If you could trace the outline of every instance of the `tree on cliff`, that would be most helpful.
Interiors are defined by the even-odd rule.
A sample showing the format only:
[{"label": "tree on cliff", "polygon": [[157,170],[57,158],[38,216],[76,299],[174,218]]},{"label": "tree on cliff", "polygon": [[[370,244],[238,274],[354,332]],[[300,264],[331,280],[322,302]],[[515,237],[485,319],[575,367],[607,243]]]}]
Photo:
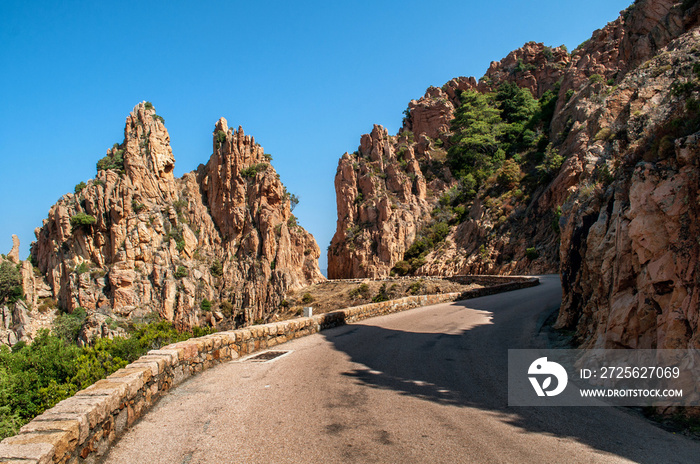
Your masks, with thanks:
[{"label": "tree on cliff", "polygon": [[497,138],[502,121],[498,110],[491,105],[486,95],[470,90],[462,93],[461,98],[462,104],[455,113],[455,117],[452,123],[453,136],[451,140],[452,144],[448,152],[448,162],[451,170],[461,178],[472,174],[479,185],[505,160],[505,153],[499,149]]},{"label": "tree on cliff", "polygon": [[3,261],[0,265],[0,303],[13,303],[22,297],[22,281],[18,266],[8,261]]}]

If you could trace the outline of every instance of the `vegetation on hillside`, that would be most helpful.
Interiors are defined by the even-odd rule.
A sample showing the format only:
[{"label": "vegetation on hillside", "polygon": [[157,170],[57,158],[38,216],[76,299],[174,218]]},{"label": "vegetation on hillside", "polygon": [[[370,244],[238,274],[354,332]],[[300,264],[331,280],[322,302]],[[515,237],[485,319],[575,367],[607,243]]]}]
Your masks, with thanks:
[{"label": "vegetation on hillside", "polygon": [[3,261],[0,264],[0,304],[7,303],[11,304],[23,298],[22,280],[20,270],[20,266],[8,261]]},{"label": "vegetation on hillside", "polygon": [[106,156],[99,160],[96,165],[97,171],[106,170],[114,170],[120,173],[124,173],[124,161],[123,157],[124,153],[124,149],[119,148],[119,144],[115,143],[112,149],[108,152]]},{"label": "vegetation on hillside", "polygon": [[52,331],[42,330],[30,344],[19,342],[11,348],[0,345],[0,439],[16,434],[21,426],[57,403],[132,362],[148,351],[171,343],[206,334],[207,330],[196,328],[191,332],[178,332],[170,322],[164,321],[132,326],[130,338],[98,338],[92,346],[78,347],[77,342],[86,314],[84,309],[78,309],[71,314],[61,314],[56,318]]},{"label": "vegetation on hillside", "polygon": [[[432,219],[418,234],[416,239],[392,270],[395,274],[402,275],[412,274],[425,263],[425,257],[446,239],[451,226],[463,222],[473,200],[478,196],[484,200],[492,199],[494,205],[504,207],[496,218],[502,224],[507,218],[507,213],[513,211],[514,205],[526,203],[538,187],[551,181],[559,170],[563,161],[549,139],[550,127],[560,87],[545,92],[539,100],[535,99],[529,90],[507,82],[499,87],[497,92],[484,94],[473,90],[462,92],[459,106],[451,123],[451,132],[445,135],[438,143],[448,151],[444,163],[457,181],[455,185],[443,194],[432,214]],[[430,166],[431,171],[438,171],[442,166]]]}]

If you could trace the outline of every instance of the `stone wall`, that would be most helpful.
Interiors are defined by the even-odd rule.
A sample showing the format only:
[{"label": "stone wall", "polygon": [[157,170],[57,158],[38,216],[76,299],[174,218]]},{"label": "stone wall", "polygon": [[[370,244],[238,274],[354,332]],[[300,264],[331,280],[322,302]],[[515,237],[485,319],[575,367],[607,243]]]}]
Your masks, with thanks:
[{"label": "stone wall", "polygon": [[221,332],[173,344],[149,352],[134,362],[56,405],[22,427],[18,435],[7,438],[0,443],[0,462],[17,464],[80,463],[96,463],[113,442],[150,409],[163,394],[191,376],[220,363],[230,361],[259,350],[270,348],[285,342],[343,324],[423,306],[458,300],[537,285],[538,278],[500,278],[500,284],[467,292],[405,297],[400,299],[348,308],[305,318],[300,318],[225,332]]}]

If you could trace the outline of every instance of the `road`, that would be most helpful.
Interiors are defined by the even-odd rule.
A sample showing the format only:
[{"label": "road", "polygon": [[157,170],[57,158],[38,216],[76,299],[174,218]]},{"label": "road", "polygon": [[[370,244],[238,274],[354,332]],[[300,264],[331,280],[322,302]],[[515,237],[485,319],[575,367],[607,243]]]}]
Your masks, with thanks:
[{"label": "road", "polygon": [[666,432],[633,412],[611,407],[585,408],[507,408],[507,348],[543,347],[545,342],[538,329],[545,317],[560,305],[561,293],[558,276],[544,276],[540,286],[466,301],[425,307],[333,329],[275,347],[292,352],[271,362],[232,361],[202,373],[172,390],[114,446],[106,457],[106,463],[402,463],[589,463],[638,462],[645,463],[700,462],[700,443]]}]

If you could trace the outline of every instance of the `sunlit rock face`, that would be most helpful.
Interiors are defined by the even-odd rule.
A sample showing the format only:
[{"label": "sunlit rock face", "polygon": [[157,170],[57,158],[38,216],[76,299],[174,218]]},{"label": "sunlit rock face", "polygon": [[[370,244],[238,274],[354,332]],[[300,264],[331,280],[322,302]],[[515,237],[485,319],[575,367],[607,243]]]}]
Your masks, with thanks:
[{"label": "sunlit rock face", "polygon": [[313,237],[297,224],[291,212],[289,196],[261,146],[241,129],[231,130],[223,117],[214,126],[212,155],[206,164],[178,179],[173,176],[174,158],[164,123],[150,103],[141,103],[127,116],[124,141],[108,151],[108,164],[78,193],[65,195],[50,209],[48,217],[36,232],[37,241],[32,245],[32,254],[59,305],[69,311],[81,306],[91,313],[107,314],[120,318],[140,318],[155,315],[184,327],[211,325],[218,327],[243,325],[266,319],[278,309],[286,292],[324,279],[317,265],[320,250]]}]

